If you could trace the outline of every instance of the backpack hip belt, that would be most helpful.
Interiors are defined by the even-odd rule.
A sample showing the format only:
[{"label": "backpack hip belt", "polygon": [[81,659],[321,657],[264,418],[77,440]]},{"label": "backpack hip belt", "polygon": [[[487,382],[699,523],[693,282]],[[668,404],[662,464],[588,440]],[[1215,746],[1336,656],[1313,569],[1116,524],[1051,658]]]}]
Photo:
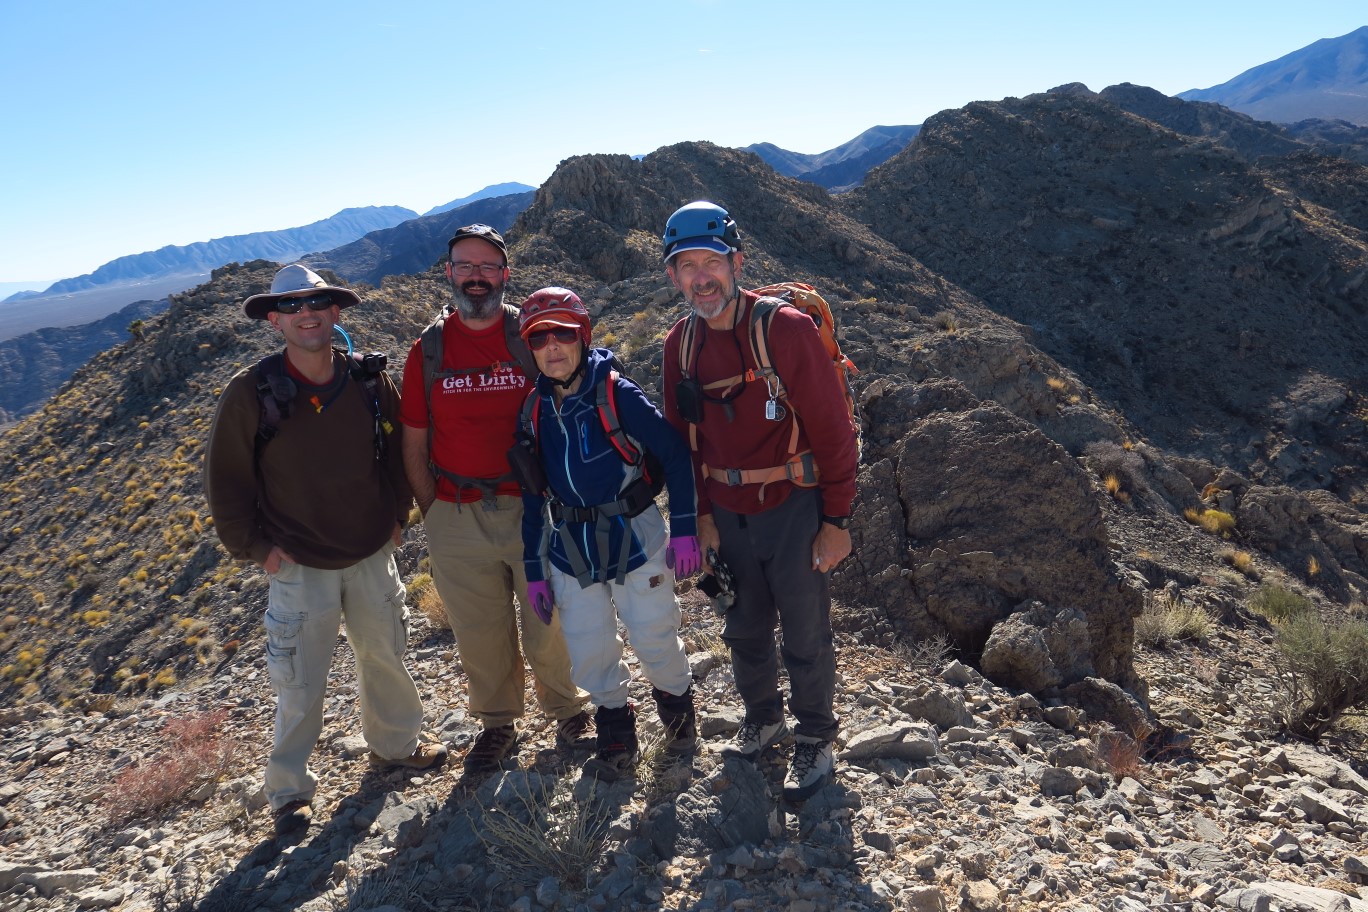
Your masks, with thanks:
[{"label": "backpack hip belt", "polygon": [[749,484],[760,484],[759,499],[763,504],[766,486],[776,481],[788,481],[798,487],[816,487],[821,475],[810,450],[797,454],[779,466],[757,469],[727,469],[717,468],[704,464],[701,469],[705,477],[731,487]]},{"label": "backpack hip belt", "polygon": [[448,471],[434,464],[429,464],[434,475],[446,479],[456,486],[457,504],[459,509],[461,492],[466,488],[473,488],[481,492],[481,506],[483,511],[493,511],[498,509],[496,498],[498,485],[514,480],[510,473],[493,478],[477,478],[459,475]]},{"label": "backpack hip belt", "polygon": [[623,517],[622,535],[617,556],[617,572],[613,580],[620,586],[624,583],[632,546],[632,520],[655,503],[650,483],[640,476],[625,489],[622,497],[610,503],[589,507],[575,507],[566,505],[552,497],[549,506],[553,522],[593,523],[599,564],[598,575],[592,574],[577,538],[568,535],[562,536],[566,557],[581,588],[586,588],[593,582],[606,582],[612,521],[616,517]]}]

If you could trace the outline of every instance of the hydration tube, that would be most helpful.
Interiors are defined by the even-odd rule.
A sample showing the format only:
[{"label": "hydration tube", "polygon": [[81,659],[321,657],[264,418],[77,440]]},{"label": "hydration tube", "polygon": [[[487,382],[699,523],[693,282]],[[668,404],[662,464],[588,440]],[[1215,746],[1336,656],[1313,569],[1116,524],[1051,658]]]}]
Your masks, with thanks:
[{"label": "hydration tube", "polygon": [[350,360],[354,352],[354,346],[351,338],[342,326],[337,324],[333,324],[332,329],[335,333],[340,334],[346,345],[347,356]]}]

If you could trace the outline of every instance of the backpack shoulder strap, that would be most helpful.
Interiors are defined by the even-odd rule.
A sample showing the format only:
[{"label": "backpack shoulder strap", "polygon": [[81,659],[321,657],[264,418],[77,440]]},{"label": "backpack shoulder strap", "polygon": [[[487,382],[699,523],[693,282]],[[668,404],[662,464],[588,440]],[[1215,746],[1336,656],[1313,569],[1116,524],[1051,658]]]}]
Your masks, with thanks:
[{"label": "backpack shoulder strap", "polygon": [[693,359],[696,353],[695,348],[698,337],[698,316],[691,311],[685,319],[681,334],[679,350],[679,364],[682,377],[686,379],[690,378]]},{"label": "backpack shoulder strap", "polygon": [[788,306],[789,302],[775,297],[765,296],[757,299],[752,311],[749,335],[752,351],[757,367],[757,374],[763,376],[770,385],[775,398],[783,397],[785,392],[784,385],[773,365],[769,350],[768,338],[774,314],[780,307]]},{"label": "backpack shoulder strap", "polygon": [[601,425],[608,439],[623,460],[630,466],[636,467],[642,460],[642,450],[623,428],[618,414],[616,396],[616,383],[620,376],[619,370],[610,370],[606,379],[599,383],[596,389],[596,403]]},{"label": "backpack shoulder strap", "polygon": [[539,409],[539,394],[535,383],[524,401],[521,410],[519,424],[520,429],[532,438],[534,445],[538,437]]},{"label": "backpack shoulder strap", "polygon": [[255,444],[256,454],[276,435],[281,421],[289,416],[290,408],[298,388],[286,372],[283,353],[278,352],[261,359],[256,366],[257,372],[256,390],[261,409]]},{"label": "backpack shoulder strap", "polygon": [[519,330],[519,312],[517,308],[504,303],[503,310],[504,333],[507,347],[511,356],[522,368],[526,376],[530,380],[535,378],[539,373],[535,360],[528,346],[521,336]]},{"label": "backpack shoulder strap", "polygon": [[429,428],[431,424],[431,403],[432,387],[441,371],[444,349],[444,324],[451,312],[449,305],[423,330],[420,336],[420,345],[422,357],[424,393],[429,419]]},{"label": "backpack shoulder strap", "polygon": [[770,355],[768,338],[774,315],[780,308],[793,305],[782,297],[762,296],[756,300],[751,316],[749,335],[753,355],[756,362],[756,375],[765,383],[771,400],[786,402],[790,424],[789,455],[796,453],[799,435],[798,416],[788,399],[785,385],[782,378],[773,365]]}]

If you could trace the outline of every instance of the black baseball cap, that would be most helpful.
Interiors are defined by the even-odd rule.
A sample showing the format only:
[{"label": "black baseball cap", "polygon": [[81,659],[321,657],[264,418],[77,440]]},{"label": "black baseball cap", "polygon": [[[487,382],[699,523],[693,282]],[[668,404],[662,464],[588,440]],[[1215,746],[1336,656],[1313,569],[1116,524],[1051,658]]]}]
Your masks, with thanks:
[{"label": "black baseball cap", "polygon": [[448,252],[458,241],[468,238],[477,238],[483,240],[497,248],[507,263],[507,248],[504,240],[498,231],[492,227],[481,223],[476,223],[459,228],[448,242]]}]

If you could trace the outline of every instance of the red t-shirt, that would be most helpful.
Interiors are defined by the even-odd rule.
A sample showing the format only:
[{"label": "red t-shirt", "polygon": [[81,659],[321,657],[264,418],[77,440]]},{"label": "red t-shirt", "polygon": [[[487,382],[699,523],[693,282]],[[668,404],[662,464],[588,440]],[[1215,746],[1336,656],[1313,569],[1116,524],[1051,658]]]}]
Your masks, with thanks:
[{"label": "red t-shirt", "polygon": [[[470,331],[455,314],[446,319],[443,330],[443,369],[458,371],[455,375],[434,381],[431,393],[432,424],[430,461],[448,472],[472,478],[493,479],[509,473],[506,452],[513,445],[518,416],[529,389],[529,380],[508,351],[502,318],[486,330]],[[429,426],[428,406],[424,392],[421,341],[416,341],[410,349],[405,367],[400,419],[408,427],[425,429]],[[449,478],[437,475],[437,499],[456,502],[457,487]],[[482,498],[480,490],[468,487],[461,490],[460,503],[472,503]],[[498,494],[520,495],[520,487],[511,480],[499,485]]]}]

